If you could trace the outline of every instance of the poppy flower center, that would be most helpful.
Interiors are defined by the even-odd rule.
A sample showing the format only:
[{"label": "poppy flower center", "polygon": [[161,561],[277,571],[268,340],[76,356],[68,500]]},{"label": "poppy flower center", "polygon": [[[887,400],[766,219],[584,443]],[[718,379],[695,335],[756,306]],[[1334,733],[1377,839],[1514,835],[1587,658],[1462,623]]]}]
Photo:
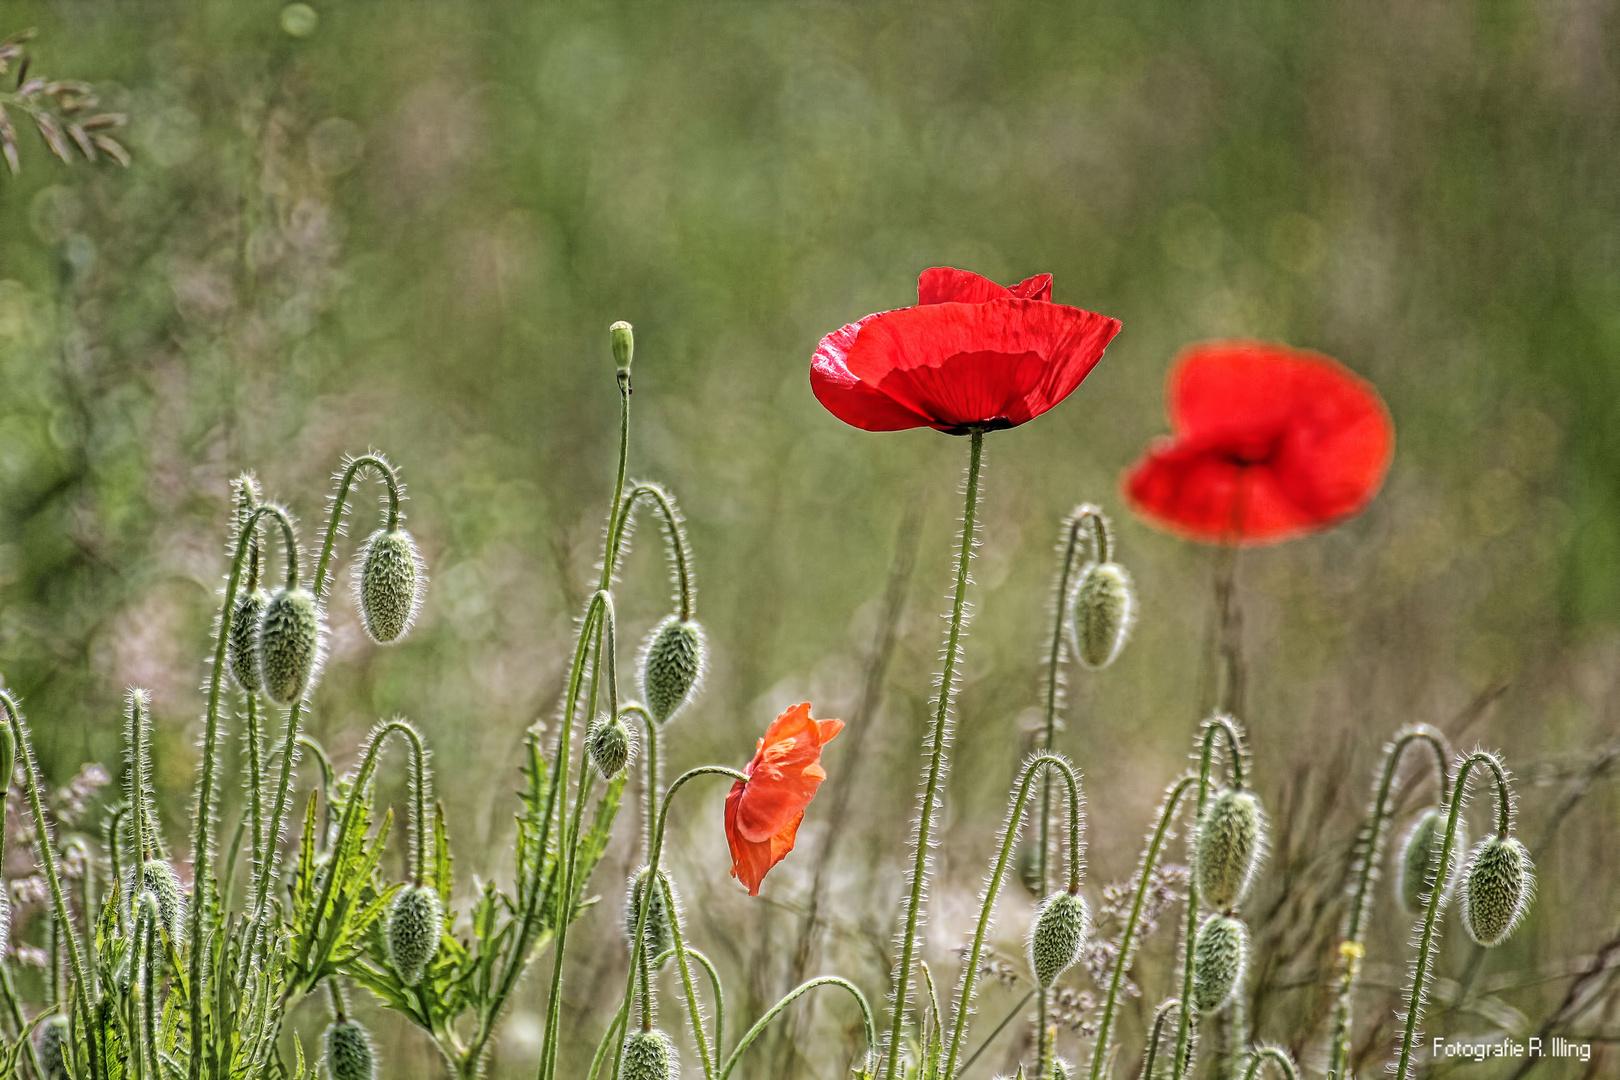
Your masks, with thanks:
[{"label": "poppy flower center", "polygon": [[1222,448],[1218,453],[1220,459],[1230,464],[1244,468],[1268,464],[1274,459],[1283,437],[1281,431],[1264,435],[1256,435],[1239,438]]}]

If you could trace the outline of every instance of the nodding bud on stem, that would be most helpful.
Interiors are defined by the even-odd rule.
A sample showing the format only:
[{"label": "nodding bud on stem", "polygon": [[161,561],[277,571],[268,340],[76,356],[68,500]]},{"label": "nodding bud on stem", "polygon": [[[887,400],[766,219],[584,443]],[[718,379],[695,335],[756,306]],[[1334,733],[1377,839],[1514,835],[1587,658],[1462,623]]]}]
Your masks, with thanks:
[{"label": "nodding bud on stem", "polygon": [[679,1074],[679,1061],[676,1049],[670,1037],[659,1028],[635,1031],[624,1040],[622,1055],[622,1080],[674,1080]]},{"label": "nodding bud on stem", "polygon": [[[645,950],[650,961],[675,947],[671,915],[664,896],[664,891],[661,887],[654,890],[647,913],[644,930]],[[625,905],[625,940],[633,945],[635,929],[639,918],[639,907],[647,878],[647,871],[644,867],[633,877]],[[660,878],[667,885],[668,879],[660,871]],[[671,885],[671,895],[675,895]]]},{"label": "nodding bud on stem", "polygon": [[328,1071],[332,1080],[376,1080],[375,1056],[368,1033],[364,1027],[352,1019],[340,1019],[330,1024],[325,1034],[325,1043]]},{"label": "nodding bud on stem", "polygon": [[1465,921],[1470,935],[1478,945],[1489,947],[1498,945],[1511,934],[1526,912],[1533,889],[1533,868],[1527,851],[1516,838],[1493,836],[1480,843],[1472,853],[1466,873],[1466,884],[1463,892]]},{"label": "nodding bud on stem", "polygon": [[1128,639],[1135,621],[1135,600],[1132,582],[1124,568],[1113,562],[1093,563],[1086,567],[1075,590],[1071,611],[1071,625],[1077,657],[1084,666],[1095,669],[1106,667],[1117,657]]},{"label": "nodding bud on stem", "polygon": [[261,683],[256,646],[256,637],[270,598],[263,589],[256,587],[237,597],[231,618],[228,636],[228,660],[229,670],[234,679],[245,692],[252,693],[260,689]]},{"label": "nodding bud on stem", "polygon": [[141,875],[141,890],[152,893],[156,900],[160,922],[166,935],[178,946],[183,939],[186,923],[187,902],[175,870],[167,861],[160,859],[149,859],[144,862]]},{"label": "nodding bud on stem", "polygon": [[259,628],[257,648],[263,693],[279,705],[290,705],[304,695],[314,680],[319,664],[323,633],[321,615],[317,601],[308,589],[298,587],[279,591],[267,605]]},{"label": "nodding bud on stem", "polygon": [[706,662],[706,644],[702,629],[695,621],[671,615],[656,626],[648,638],[643,651],[641,677],[643,695],[652,718],[661,724],[672,718],[693,694],[701,680]]},{"label": "nodding bud on stem", "polygon": [[413,539],[406,529],[378,529],[364,543],[358,559],[355,580],[355,597],[365,632],[377,644],[387,644],[399,640],[409,631],[420,609],[425,566]]},{"label": "nodding bud on stem", "polygon": [[609,328],[612,350],[617,368],[620,373],[629,373],[632,364],[634,345],[633,328],[631,324],[621,320],[613,323]]},{"label": "nodding bud on stem", "polygon": [[1240,983],[1247,963],[1248,949],[1248,935],[1245,925],[1240,921],[1227,915],[1211,914],[1198,931],[1193,949],[1193,1002],[1200,1011],[1207,1012],[1219,1009],[1231,999]]},{"label": "nodding bud on stem", "polygon": [[1466,825],[1460,818],[1450,866],[1444,875],[1437,873],[1448,819],[1439,808],[1429,808],[1405,835],[1400,852],[1396,883],[1399,900],[1405,910],[1415,915],[1423,912],[1431,889],[1438,883],[1443,895],[1451,889],[1460,860],[1459,854],[1468,844]]},{"label": "nodding bud on stem", "polygon": [[1089,926],[1089,914],[1084,900],[1077,894],[1062,891],[1053,894],[1042,904],[1029,938],[1028,947],[1030,962],[1038,984],[1043,989],[1049,988],[1058,976],[1078,959]]},{"label": "nodding bud on stem", "polygon": [[1217,911],[1229,911],[1242,901],[1258,870],[1265,847],[1265,818],[1257,799],[1250,790],[1227,788],[1210,799],[1199,822],[1193,850],[1193,868],[1202,899]]},{"label": "nodding bud on stem", "polygon": [[69,1044],[69,1026],[67,1016],[53,1015],[38,1028],[35,1046],[41,1072],[45,1080],[69,1080],[69,1073],[65,1060]]},{"label": "nodding bud on stem", "polygon": [[631,733],[620,716],[602,716],[592,723],[586,734],[587,751],[592,763],[604,779],[610,780],[623,770],[630,759],[633,743]]},{"label": "nodding bud on stem", "polygon": [[397,893],[391,904],[386,926],[386,940],[388,953],[395,970],[404,986],[413,986],[420,982],[426,969],[438,950],[443,929],[443,914],[440,899],[435,889],[422,885],[408,884]]}]

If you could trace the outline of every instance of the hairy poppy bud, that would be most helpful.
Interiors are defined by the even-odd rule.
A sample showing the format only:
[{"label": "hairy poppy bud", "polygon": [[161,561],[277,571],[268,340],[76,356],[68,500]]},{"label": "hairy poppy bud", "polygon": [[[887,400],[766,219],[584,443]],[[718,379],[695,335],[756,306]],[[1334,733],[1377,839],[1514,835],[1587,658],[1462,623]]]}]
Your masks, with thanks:
[{"label": "hairy poppy bud", "polygon": [[1053,1080],[1073,1080],[1074,1072],[1070,1064],[1066,1059],[1054,1057],[1052,1063],[1051,1076]]},{"label": "hairy poppy bud", "polygon": [[663,1030],[655,1029],[634,1031],[624,1042],[622,1056],[622,1080],[675,1080],[679,1073],[679,1062],[676,1049],[670,1037]]},{"label": "hairy poppy bud", "polygon": [[1077,960],[1086,935],[1089,919],[1085,902],[1079,895],[1064,891],[1051,894],[1042,904],[1031,932],[1028,944],[1029,958],[1038,984],[1044,989],[1050,987],[1057,977]]},{"label": "hairy poppy bud", "polygon": [[1240,920],[1214,913],[1205,920],[1196,937],[1193,954],[1193,1001],[1200,1011],[1207,1012],[1219,1009],[1229,1001],[1239,985],[1247,962],[1248,938],[1246,927]]},{"label": "hairy poppy bud", "polygon": [[156,900],[160,922],[164,931],[172,941],[181,942],[185,929],[187,902],[174,868],[166,861],[161,859],[147,859],[143,865],[141,877],[141,889],[153,894]]},{"label": "hairy poppy bud", "polygon": [[301,697],[313,682],[320,658],[322,639],[321,617],[316,598],[306,589],[300,587],[278,591],[266,607],[258,635],[258,653],[263,692],[278,705],[290,705]]},{"label": "hairy poppy bud", "polygon": [[36,1035],[36,1053],[44,1080],[68,1080],[69,1073],[65,1060],[69,1047],[69,1020],[63,1015],[53,1015],[41,1025]]},{"label": "hairy poppy bud", "polygon": [[1430,889],[1440,882],[1443,893],[1449,890],[1459,861],[1459,853],[1468,845],[1466,824],[1459,818],[1451,865],[1443,877],[1437,872],[1448,818],[1437,808],[1429,808],[1407,832],[1403,841],[1397,873],[1397,891],[1402,906],[1413,915],[1423,913]]},{"label": "hairy poppy bud", "polygon": [[1265,820],[1257,798],[1249,790],[1228,788],[1217,793],[1208,803],[1200,820],[1193,848],[1193,866],[1202,900],[1218,911],[1230,910],[1243,899],[1259,867],[1265,843]]},{"label": "hairy poppy bud", "polygon": [[264,612],[269,602],[269,595],[261,588],[255,588],[237,598],[231,617],[228,639],[228,657],[229,669],[234,679],[243,690],[252,693],[260,689],[261,681],[255,644]]},{"label": "hairy poppy bud", "polygon": [[343,1019],[332,1022],[325,1034],[327,1065],[331,1080],[374,1080],[376,1074],[374,1053],[368,1033],[364,1027],[352,1019]]},{"label": "hairy poppy bud", "polygon": [[628,372],[632,364],[634,344],[633,329],[630,323],[621,320],[613,323],[610,327],[610,337],[613,355],[619,372]]},{"label": "hairy poppy bud", "polygon": [[404,636],[414,622],[421,605],[423,577],[423,564],[412,536],[402,528],[376,530],[364,543],[358,562],[359,569],[355,582],[355,593],[363,626],[370,639],[379,644],[391,643]]},{"label": "hairy poppy bud", "polygon": [[[653,890],[651,901],[648,908],[644,930],[646,951],[650,961],[674,948],[674,937],[670,914],[662,887]],[[639,916],[638,910],[648,873],[644,868],[634,876],[625,904],[625,933],[627,942],[633,942],[635,929]],[[678,903],[679,898],[671,885],[671,895],[675,895]],[[660,872],[660,877],[666,884],[669,880]]]},{"label": "hairy poppy bud", "polygon": [[389,955],[396,972],[404,986],[415,986],[438,950],[443,928],[443,914],[439,896],[435,890],[421,885],[405,885],[392,901],[386,927],[386,942]]},{"label": "hairy poppy bud", "polygon": [[1528,854],[1518,839],[1493,836],[1476,846],[1468,865],[1464,893],[1465,921],[1470,935],[1476,943],[1488,947],[1498,945],[1511,934],[1527,909],[1533,886],[1533,868]]},{"label": "hairy poppy bud", "polygon": [[602,716],[592,723],[586,735],[586,747],[592,763],[598,770],[604,779],[612,779],[624,769],[630,757],[632,745],[631,733],[619,716]]},{"label": "hairy poppy bud", "polygon": [[1083,665],[1094,669],[1106,667],[1116,658],[1129,637],[1135,618],[1135,597],[1130,575],[1118,563],[1090,563],[1083,573],[1076,589],[1072,606],[1072,626],[1076,654]]},{"label": "hairy poppy bud", "polygon": [[649,636],[643,652],[641,677],[643,694],[649,711],[655,721],[662,723],[670,719],[685,703],[702,677],[706,659],[706,648],[702,628],[695,622],[672,615],[660,623]]}]

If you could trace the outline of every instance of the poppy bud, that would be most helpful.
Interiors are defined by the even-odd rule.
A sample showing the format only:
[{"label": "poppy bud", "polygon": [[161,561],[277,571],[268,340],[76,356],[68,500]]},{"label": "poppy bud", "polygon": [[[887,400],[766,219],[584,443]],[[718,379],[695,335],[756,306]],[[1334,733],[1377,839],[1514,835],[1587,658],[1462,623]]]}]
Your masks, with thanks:
[{"label": "poppy bud", "polygon": [[389,957],[403,985],[414,986],[419,982],[438,949],[443,928],[443,916],[439,896],[435,890],[421,885],[407,885],[396,894],[391,905],[386,928],[386,940]]},{"label": "poppy bud", "polygon": [[1193,954],[1193,1000],[1199,1011],[1208,1012],[1221,1008],[1230,1000],[1241,980],[1247,962],[1248,938],[1246,928],[1241,921],[1225,915],[1211,914],[1201,926],[1196,937]]},{"label": "poppy bud", "polygon": [[613,323],[610,327],[610,337],[613,355],[619,372],[626,373],[630,370],[633,357],[634,342],[632,324],[621,320]]},{"label": "poppy bud", "polygon": [[1086,935],[1089,919],[1085,902],[1077,893],[1055,892],[1042,904],[1030,935],[1028,946],[1030,960],[1038,985],[1044,989],[1050,987],[1057,977],[1077,960]]},{"label": "poppy bud", "polygon": [[602,716],[592,723],[586,735],[587,751],[593,764],[604,778],[610,780],[625,768],[632,750],[632,736],[620,716]]},{"label": "poppy bud", "polygon": [[677,1051],[670,1038],[663,1030],[655,1029],[634,1031],[624,1042],[622,1056],[622,1080],[675,1080],[679,1073],[679,1061]]},{"label": "poppy bud", "polygon": [[[662,887],[654,890],[647,913],[644,930],[645,950],[651,960],[674,948],[674,936],[669,911]],[[633,879],[625,904],[625,934],[627,942],[633,942],[636,925],[639,918],[639,907],[648,872],[643,868]],[[667,884],[669,880],[660,872],[660,879]],[[677,903],[679,899],[671,887],[671,895],[676,895]]]},{"label": "poppy bud", "polygon": [[[1438,868],[1448,818],[1437,808],[1429,808],[1407,833],[1403,841],[1397,873],[1397,891],[1402,906],[1414,915],[1424,912],[1429,892],[1440,879]],[[1451,864],[1444,876],[1443,890],[1449,890],[1459,861],[1457,853],[1467,846],[1466,824],[1459,818]]]},{"label": "poppy bud", "polygon": [[69,1020],[63,1015],[53,1015],[41,1025],[36,1036],[36,1053],[44,1080],[69,1080],[69,1074],[65,1059],[69,1046]]},{"label": "poppy bud", "polygon": [[1130,575],[1118,563],[1090,563],[1083,573],[1075,592],[1072,608],[1072,626],[1076,653],[1083,666],[1095,669],[1106,667],[1116,658],[1130,635],[1135,620],[1135,597]]},{"label": "poppy bud", "polygon": [[160,859],[147,859],[143,865],[141,879],[141,889],[154,895],[157,904],[159,919],[164,931],[173,942],[179,943],[184,935],[187,906],[187,901],[175,871],[167,861]]},{"label": "poppy bud", "polygon": [[1258,869],[1265,843],[1265,819],[1257,799],[1250,790],[1227,788],[1209,801],[1201,818],[1193,847],[1193,864],[1201,897],[1210,907],[1220,911],[1230,910],[1243,899]]},{"label": "poppy bud", "polygon": [[255,641],[264,612],[269,602],[269,596],[261,589],[255,588],[238,597],[232,613],[228,637],[228,659],[230,672],[240,687],[250,693],[258,691],[261,685]]},{"label": "poppy bud", "polygon": [[391,643],[403,637],[413,624],[422,602],[423,564],[412,537],[402,527],[375,531],[363,545],[355,588],[355,593],[363,626],[369,637],[378,644]]},{"label": "poppy bud", "polygon": [[1488,947],[1497,945],[1512,933],[1527,909],[1533,886],[1533,868],[1527,852],[1517,838],[1493,836],[1476,846],[1467,868],[1464,895],[1465,921],[1470,935],[1476,943]]},{"label": "poppy bud", "polygon": [[1074,1072],[1070,1064],[1066,1059],[1054,1057],[1051,1064],[1051,1080],[1073,1080]]},{"label": "poppy bud", "polygon": [[307,691],[314,679],[320,657],[323,633],[319,608],[315,597],[305,588],[282,589],[271,600],[265,610],[258,634],[258,653],[263,692],[278,705],[291,705]]},{"label": "poppy bud", "polygon": [[658,625],[649,636],[643,651],[641,676],[643,693],[650,713],[655,721],[662,723],[670,719],[685,703],[702,677],[706,659],[706,647],[702,629],[696,622],[671,615]]},{"label": "poppy bud", "polygon": [[355,1020],[341,1019],[333,1022],[327,1029],[325,1036],[328,1072],[332,1080],[374,1080],[376,1072],[374,1052],[366,1029]]}]

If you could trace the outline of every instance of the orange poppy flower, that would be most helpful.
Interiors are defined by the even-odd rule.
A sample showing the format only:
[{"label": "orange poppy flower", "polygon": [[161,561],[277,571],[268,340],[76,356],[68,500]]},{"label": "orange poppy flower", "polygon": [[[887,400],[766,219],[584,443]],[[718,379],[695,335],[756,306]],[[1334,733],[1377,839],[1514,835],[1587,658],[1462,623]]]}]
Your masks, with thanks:
[{"label": "orange poppy flower", "polygon": [[726,799],[725,827],[733,861],[731,873],[755,896],[766,874],[794,848],[798,826],[826,773],[820,764],[821,748],[839,733],[844,725],[840,719],[813,720],[808,702],[787,709],[771,723],[744,772],[749,779],[736,781]]}]

